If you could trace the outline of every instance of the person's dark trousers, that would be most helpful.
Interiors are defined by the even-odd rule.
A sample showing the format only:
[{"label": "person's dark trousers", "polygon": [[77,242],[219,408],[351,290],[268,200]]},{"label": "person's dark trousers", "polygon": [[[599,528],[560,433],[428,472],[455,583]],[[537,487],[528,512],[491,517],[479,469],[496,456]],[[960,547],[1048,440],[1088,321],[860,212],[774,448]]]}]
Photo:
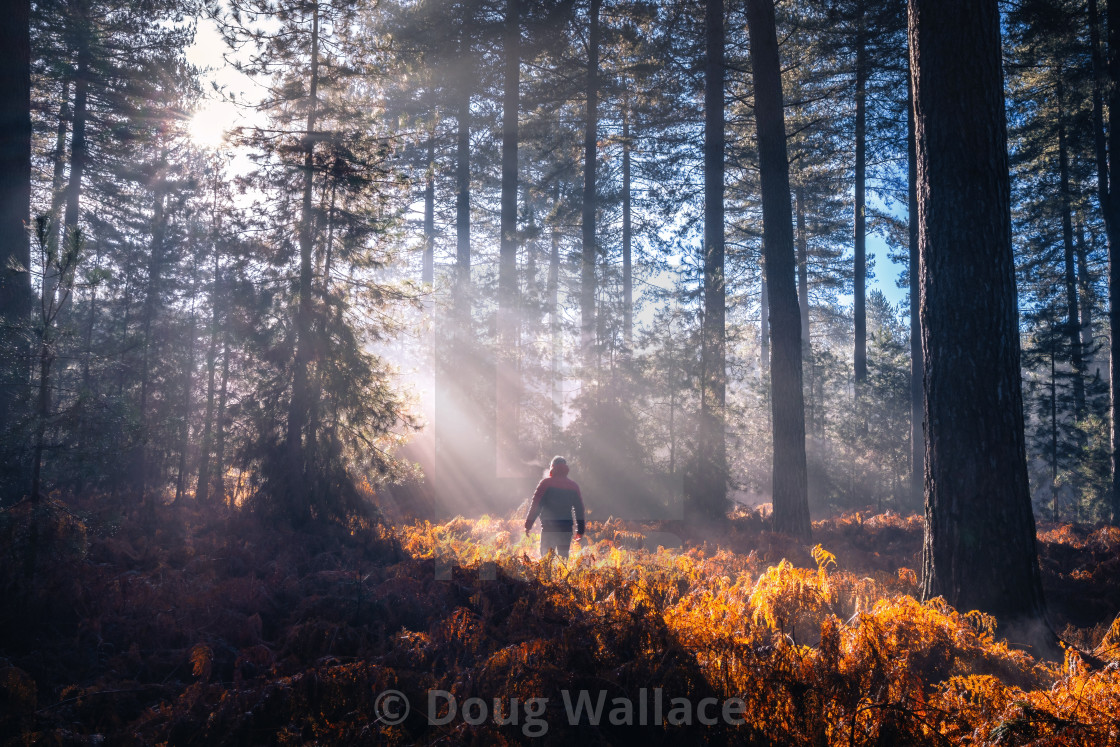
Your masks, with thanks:
[{"label": "person's dark trousers", "polygon": [[541,535],[540,554],[543,559],[550,550],[554,550],[563,559],[568,559],[572,534],[570,529],[563,531],[550,531],[542,530]]}]

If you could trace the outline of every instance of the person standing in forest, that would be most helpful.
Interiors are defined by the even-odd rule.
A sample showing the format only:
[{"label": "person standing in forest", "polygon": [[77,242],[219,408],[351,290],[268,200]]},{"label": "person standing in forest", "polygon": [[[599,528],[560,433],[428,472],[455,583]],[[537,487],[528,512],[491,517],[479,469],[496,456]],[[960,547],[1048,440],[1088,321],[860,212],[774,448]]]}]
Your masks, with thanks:
[{"label": "person standing in forest", "polygon": [[554,550],[561,558],[568,559],[573,527],[573,518],[577,543],[582,537],[585,529],[584,510],[580,489],[577,483],[568,477],[569,467],[564,457],[556,456],[551,460],[549,476],[541,480],[534,493],[524,527],[526,532],[530,532],[539,515],[542,527],[540,550],[541,558],[545,557],[550,550]]}]

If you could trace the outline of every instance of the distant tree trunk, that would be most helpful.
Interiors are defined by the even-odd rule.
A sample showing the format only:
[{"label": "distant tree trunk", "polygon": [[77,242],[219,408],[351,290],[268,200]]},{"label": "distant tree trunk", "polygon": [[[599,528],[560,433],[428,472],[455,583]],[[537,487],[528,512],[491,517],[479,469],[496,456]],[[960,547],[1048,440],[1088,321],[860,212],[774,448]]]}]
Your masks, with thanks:
[{"label": "distant tree trunk", "polygon": [[1055,71],[1056,83],[1059,160],[1059,195],[1062,214],[1062,232],[1064,255],[1064,273],[1067,307],[1067,336],[1069,341],[1073,376],[1073,385],[1076,421],[1080,422],[1085,416],[1085,394],[1083,357],[1081,345],[1081,330],[1076,272],[1071,199],[1069,159],[1065,117],[1064,88],[1062,84],[1062,72],[1059,68]]},{"label": "distant tree trunk", "polygon": [[866,318],[866,212],[865,203],[866,181],[866,44],[864,22],[861,14],[856,41],[855,136],[854,241],[854,375],[857,386],[863,383],[867,376]]},{"label": "distant tree trunk", "polygon": [[[39,502],[41,495],[41,471],[45,445],[46,426],[51,413],[51,368],[57,354],[56,345],[56,331],[59,311],[67,304],[73,288],[76,266],[80,255],[81,243],[79,233],[73,232],[60,252],[45,251],[43,258],[43,281],[41,291],[39,326],[41,331],[39,349],[39,386],[30,495],[32,502]],[[39,244],[44,249],[49,240],[39,234]],[[29,563],[33,561],[34,545],[33,539],[31,557]],[[33,536],[37,529],[33,526],[32,530]]]},{"label": "distant tree trunk", "polygon": [[137,479],[141,505],[149,506],[147,492],[151,459],[150,448],[151,439],[148,406],[150,395],[153,326],[158,312],[166,225],[165,206],[167,188],[163,171],[164,166],[162,162],[157,168],[154,206],[147,283],[142,324],[142,355],[140,377],[139,423],[140,437]]},{"label": "distant tree trunk", "polygon": [[[428,135],[425,179],[423,228],[424,236],[422,259],[421,282],[430,289],[434,284],[435,212],[435,180],[436,176],[435,147],[437,123],[434,88],[429,90],[430,102],[431,128]],[[436,388],[439,377],[437,370],[439,359],[439,336],[437,329],[436,309],[431,296],[425,304],[429,324],[427,348],[424,364],[429,372],[431,389],[421,396],[425,401],[425,417],[429,426],[425,429],[426,448],[430,450],[431,463],[428,469],[435,469],[436,434],[437,426]]]},{"label": "distant tree trunk", "polygon": [[193,395],[194,385],[193,381],[195,365],[195,348],[197,333],[197,317],[192,308],[188,339],[186,368],[184,372],[183,419],[180,436],[179,452],[179,461],[177,473],[175,503],[180,503],[183,499],[186,487],[188,456],[190,448],[190,424],[193,407]]},{"label": "distant tree trunk", "polygon": [[[554,224],[551,228],[551,248],[547,284],[551,348],[550,370],[551,398],[550,443],[556,443],[562,423],[562,394],[560,374],[561,344],[561,332],[559,298],[560,238],[558,227]],[[557,184],[554,199],[559,200],[560,190]]]},{"label": "distant tree trunk", "polygon": [[675,475],[677,466],[677,440],[676,417],[678,406],[678,394],[680,390],[677,372],[677,359],[673,336],[670,330],[665,343],[668,360],[667,370],[669,378],[669,384],[668,388],[669,396],[668,431],[669,461],[668,466],[670,475]]},{"label": "distant tree trunk", "polygon": [[219,388],[219,395],[218,408],[215,420],[215,464],[214,473],[217,489],[215,496],[215,502],[219,505],[225,505],[226,501],[225,480],[225,447],[226,431],[225,422],[228,398],[229,362],[230,351],[229,338],[229,332],[224,332],[223,337],[222,364],[221,382]]},{"label": "distant tree trunk", "polygon": [[[70,241],[76,240],[82,176],[85,162],[85,127],[88,78],[88,40],[85,40],[86,26],[79,23],[81,39],[80,43],[77,100],[74,118],[75,128],[70,157],[70,179],[67,184],[65,172],[67,160],[64,155],[67,129],[69,80],[64,81],[59,120],[56,130],[56,150],[53,167],[51,202],[51,210],[48,220],[47,245],[47,258],[57,257]],[[39,427],[43,428],[49,409],[50,392],[43,387],[49,387],[50,369],[54,358],[53,344],[44,339],[39,359],[39,390],[37,412]],[[62,277],[44,266],[41,293],[43,310],[54,311],[58,285]],[[39,434],[33,460],[33,498],[37,500],[42,449]],[[62,225],[62,211],[65,206],[65,229]],[[52,347],[48,361],[45,357],[47,347]]]},{"label": "distant tree trunk", "polygon": [[425,177],[423,229],[424,227],[424,241],[422,261],[422,273],[421,282],[430,286],[434,281],[434,255],[435,233],[434,215],[435,193],[435,126],[434,121],[427,143],[427,167]]},{"label": "distant tree trunk", "polygon": [[516,351],[519,324],[517,211],[518,181],[518,139],[520,48],[520,0],[506,0],[504,93],[502,135],[502,155],[497,329],[498,335],[496,378],[495,436],[497,477],[516,477],[518,424],[517,420],[520,391]]},{"label": "distant tree trunk", "polygon": [[38,392],[36,408],[36,425],[34,449],[32,463],[30,498],[33,503],[37,503],[41,498],[41,473],[46,431],[46,424],[50,414],[50,373],[55,356],[49,325],[44,331],[40,347]]},{"label": "distant tree trunk", "polygon": [[[30,278],[30,242],[27,224],[30,216],[31,172],[31,97],[30,0],[17,0],[9,4],[0,35],[0,350],[3,356],[0,365],[0,422],[6,430],[18,419],[20,404],[26,392],[31,351],[27,330],[32,308],[32,294]],[[16,499],[26,484],[19,481],[27,476],[7,454],[0,475],[0,502]],[[12,271],[17,266],[24,271]]]},{"label": "distant tree trunk", "polygon": [[302,201],[298,232],[300,259],[298,286],[298,303],[295,322],[296,335],[291,398],[289,405],[286,440],[287,464],[286,508],[290,519],[298,525],[309,518],[310,499],[307,493],[307,468],[303,437],[308,421],[313,398],[318,398],[311,390],[311,378],[309,370],[313,355],[314,342],[312,333],[314,276],[312,262],[314,239],[314,216],[313,212],[315,135],[318,114],[319,50],[320,17],[318,2],[311,4],[312,19],[308,103],[308,110],[303,148],[303,172]]},{"label": "distant tree trunk", "polygon": [[926,530],[923,551],[923,597],[941,596],[960,610],[980,609],[996,616],[1002,624],[1043,620],[1044,605],[1026,466],[1016,292],[1011,237],[1009,172],[1001,60],[1000,18],[997,0],[913,0],[909,6],[909,35],[917,149],[918,204],[921,280],[921,314],[926,390]]},{"label": "distant tree trunk", "polygon": [[769,296],[766,278],[765,261],[761,262],[759,307],[760,311],[760,374],[764,384],[770,368],[770,330],[769,326],[770,318]]},{"label": "distant tree trunk", "polygon": [[596,183],[597,140],[598,122],[598,61],[600,38],[600,12],[601,0],[590,0],[589,20],[590,26],[588,49],[586,108],[584,140],[584,180],[582,214],[582,246],[580,306],[581,314],[581,355],[584,368],[583,379],[585,386],[592,381],[596,361],[595,349],[596,315],[596,275],[597,253],[595,220],[598,205]]},{"label": "distant tree trunk", "polygon": [[700,519],[712,521],[724,518],[728,509],[725,428],[726,371],[725,310],[724,168],[725,146],[724,119],[724,47],[725,41],[723,0],[707,0],[705,16],[706,29],[704,179],[705,194],[704,211],[703,306],[701,332],[701,366],[700,413],[697,438],[697,470],[692,498],[692,509]]},{"label": "distant tree trunk", "polygon": [[773,452],[773,513],[775,530],[808,540],[811,535],[807,488],[804,405],[802,385],[801,324],[795,278],[796,268],[780,67],[773,0],[747,0],[747,17],[754,83],[764,230],[765,273],[770,299],[773,334],[771,361]]},{"label": "distant tree trunk", "polygon": [[[93,332],[96,326],[98,311],[98,294],[99,282],[94,281],[90,289],[90,300],[82,353],[82,384],[81,389],[83,393],[91,393],[93,389],[91,366],[93,351]],[[95,269],[100,267],[102,251],[100,241],[95,241],[96,249],[94,264]]]},{"label": "distant tree trunk", "polygon": [[[118,330],[121,339],[127,337],[132,322],[134,287],[132,280],[133,274],[132,270],[134,262],[133,252],[128,252],[125,257],[125,262],[121,272],[124,279],[123,297],[122,301],[123,309],[120,315],[121,320]],[[122,365],[118,365],[115,379],[116,395],[122,398],[129,369],[122,361]]]},{"label": "distant tree trunk", "polygon": [[71,140],[70,171],[66,193],[65,212],[62,237],[62,241],[68,241],[77,228],[80,220],[80,202],[84,173],[88,160],[86,133],[88,114],[88,91],[91,74],[90,23],[88,8],[84,0],[77,3],[78,16],[75,22],[78,27],[77,67],[75,75],[75,92]]},{"label": "distant tree trunk", "polygon": [[[800,184],[794,189],[795,199],[795,209],[797,260],[797,289],[801,323],[801,341],[803,374],[805,378],[803,382],[804,388],[808,393],[808,400],[805,404],[806,409],[807,433],[811,430],[813,407],[813,373],[811,362],[806,372],[805,363],[812,360],[809,313],[807,268],[808,262],[808,231],[806,223],[804,187]],[[811,451],[817,459],[817,445],[813,440],[806,443],[807,457]],[[811,477],[807,474],[807,486]],[[814,490],[815,484],[808,487]]]},{"label": "distant tree trunk", "polygon": [[66,143],[69,122],[72,118],[69,99],[71,82],[69,76],[63,79],[58,121],[56,127],[52,182],[51,193],[50,225],[48,238],[51,250],[56,251],[60,244],[63,203],[66,197]]},{"label": "distant tree trunk", "polygon": [[461,63],[470,69],[464,81],[457,89],[456,195],[456,269],[453,287],[453,312],[458,341],[468,340],[471,323],[471,265],[470,182],[471,160],[470,145],[471,113],[470,109],[473,68],[471,60],[472,26],[468,17],[464,18],[459,41]]},{"label": "distant tree trunk", "polygon": [[624,94],[623,109],[623,128],[622,143],[623,147],[622,170],[622,192],[623,212],[622,221],[623,287],[623,326],[624,340],[628,351],[633,347],[633,287],[632,270],[631,179],[631,118],[629,97]]},{"label": "distant tree trunk", "polygon": [[1085,239],[1084,226],[1079,219],[1077,224],[1076,239],[1077,276],[1079,290],[1081,333],[1081,348],[1085,357],[1083,364],[1087,371],[1093,367],[1094,357],[1093,351],[1094,337],[1092,317],[1093,313],[1093,282],[1088,265],[1088,250]]},{"label": "distant tree trunk", "polygon": [[[321,186],[322,196],[320,206],[321,217],[316,217],[315,221],[320,233],[325,228],[325,241],[321,244],[313,243],[313,291],[321,300],[323,319],[332,316],[337,317],[338,307],[330,307],[330,297],[338,180],[332,176],[328,176],[325,181],[329,183]],[[309,401],[308,418],[305,439],[305,449],[314,453],[317,449],[320,430],[322,423],[323,400],[319,395]],[[322,392],[324,382],[328,374],[326,366],[315,366],[314,375],[311,379],[313,392]],[[314,285],[314,279],[317,275],[321,279],[317,289]]]},{"label": "distant tree trunk", "polygon": [[206,403],[202,436],[200,446],[198,481],[196,487],[196,502],[201,506],[208,506],[210,495],[210,460],[213,447],[213,436],[216,399],[216,376],[219,329],[221,321],[219,295],[221,279],[219,243],[216,238],[214,243],[212,276],[210,294],[211,313],[209,337],[206,362],[207,376]]},{"label": "distant tree trunk", "polygon": [[1051,451],[1052,485],[1054,497],[1053,521],[1058,522],[1057,496],[1058,454],[1057,394],[1056,360],[1057,356],[1053,337],[1050,343],[1050,417]]},{"label": "distant tree trunk", "polygon": [[807,269],[808,261],[808,234],[806,225],[804,188],[799,184],[795,190],[796,200],[797,262],[798,299],[801,318],[801,329],[803,356],[807,358],[811,351]]},{"label": "distant tree trunk", "polygon": [[[915,509],[922,507],[924,502],[924,475],[925,453],[923,358],[920,313],[921,300],[918,203],[917,188],[917,161],[912,82],[909,73],[907,82],[908,156],[908,227],[910,312],[909,316],[911,364],[910,375],[910,408],[911,472],[910,483],[911,499]],[[907,62],[909,72],[909,56]]]}]

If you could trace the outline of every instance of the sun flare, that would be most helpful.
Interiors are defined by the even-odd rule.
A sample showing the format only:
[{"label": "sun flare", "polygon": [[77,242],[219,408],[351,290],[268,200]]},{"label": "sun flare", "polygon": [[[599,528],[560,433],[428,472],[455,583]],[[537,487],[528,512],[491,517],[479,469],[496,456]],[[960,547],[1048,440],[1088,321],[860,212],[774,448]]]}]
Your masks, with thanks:
[{"label": "sun flare", "polygon": [[191,141],[202,148],[213,149],[221,149],[228,145],[228,133],[236,127],[239,119],[239,113],[233,105],[226,102],[218,102],[209,104],[195,112],[187,124],[187,131]]}]

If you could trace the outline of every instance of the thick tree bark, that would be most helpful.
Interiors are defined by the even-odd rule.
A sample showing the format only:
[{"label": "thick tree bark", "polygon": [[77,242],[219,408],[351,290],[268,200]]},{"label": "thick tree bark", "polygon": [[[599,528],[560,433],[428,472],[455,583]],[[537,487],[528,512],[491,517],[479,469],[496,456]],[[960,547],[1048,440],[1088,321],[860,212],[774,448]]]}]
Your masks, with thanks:
[{"label": "thick tree bark", "polygon": [[910,310],[909,314],[911,363],[910,376],[910,422],[911,468],[910,487],[912,506],[916,510],[924,504],[925,432],[924,425],[924,360],[922,346],[920,315],[921,276],[919,242],[919,229],[917,183],[917,159],[912,84],[908,74],[908,98],[907,107],[908,129],[908,218],[909,278]]},{"label": "thick tree bark", "polygon": [[303,148],[303,182],[301,211],[298,232],[300,259],[298,283],[298,303],[295,322],[296,335],[291,398],[289,405],[286,440],[288,479],[286,500],[288,516],[298,524],[309,518],[309,497],[306,493],[307,469],[303,439],[313,400],[318,394],[312,391],[310,369],[314,344],[312,328],[313,308],[313,278],[312,255],[314,240],[314,217],[313,213],[315,133],[317,125],[318,109],[320,8],[316,1],[312,6],[308,110]]},{"label": "thick tree bark", "polygon": [[1044,607],[1026,465],[1015,276],[1011,241],[1010,188],[1002,73],[999,7],[996,0],[914,0],[909,7],[909,36],[917,150],[918,204],[921,281],[920,307],[926,390],[926,530],[923,551],[923,597],[943,597],[960,610],[979,609],[994,614],[1002,624],[1042,621]]},{"label": "thick tree bark", "polygon": [[586,101],[584,151],[584,178],[582,216],[582,243],[580,309],[581,313],[581,355],[584,368],[583,381],[586,386],[592,381],[596,362],[596,276],[597,252],[595,220],[598,205],[596,182],[598,116],[598,62],[600,38],[600,12],[601,0],[590,0],[589,18],[590,22],[586,87]]},{"label": "thick tree bark", "polygon": [[770,296],[772,337],[771,370],[773,448],[773,513],[775,530],[808,540],[812,533],[808,506],[805,437],[804,398],[802,387],[801,324],[795,277],[796,268],[780,67],[773,0],[747,0],[747,15],[754,83],[763,213],[766,281]]},{"label": "thick tree bark", "polygon": [[[1097,5],[1096,0],[1089,0],[1089,14],[1094,74],[1094,123],[1098,178],[1098,195],[1108,243],[1109,271],[1109,330],[1120,330],[1120,223],[1120,199],[1111,183],[1111,178],[1120,168],[1120,127],[1111,126],[1106,134],[1103,123],[1104,89],[1108,88],[1108,108],[1110,120],[1120,115],[1120,3],[1110,2],[1107,7],[1107,30],[1108,46],[1107,63],[1101,59]],[[1120,388],[1120,334],[1110,333],[1109,350],[1110,354],[1109,373],[1110,405],[1111,500],[1110,520],[1113,525],[1120,525]]]},{"label": "thick tree bark", "polygon": [[497,476],[501,478],[516,477],[519,473],[517,469],[518,408],[520,396],[520,385],[517,361],[517,346],[519,315],[517,264],[518,244],[517,228],[519,87],[520,77],[520,0],[506,0],[504,94],[502,132],[502,155],[497,329],[498,335],[496,378],[495,436]]},{"label": "thick tree bark", "polygon": [[697,453],[697,472],[693,489],[693,511],[698,514],[695,518],[712,521],[725,517],[728,508],[726,443],[725,439],[726,359],[725,319],[726,315],[724,212],[724,159],[725,155],[724,110],[724,50],[725,40],[723,0],[707,0],[705,16],[706,33],[704,179],[705,197],[704,209],[703,312],[701,331],[701,382]]},{"label": "thick tree bark", "polygon": [[[32,306],[30,274],[30,243],[28,229],[30,206],[31,158],[30,0],[17,0],[10,4],[0,32],[0,421],[6,431],[18,418],[21,401],[26,393],[31,348],[27,332]],[[0,472],[0,502],[17,498],[22,488],[18,460],[6,456]],[[16,272],[13,267],[24,268]]]},{"label": "thick tree bark", "polygon": [[866,181],[866,44],[863,20],[861,16],[857,33],[855,104],[855,165],[854,210],[854,377],[857,385],[863,383],[867,376],[866,319],[866,209],[865,205]]}]

